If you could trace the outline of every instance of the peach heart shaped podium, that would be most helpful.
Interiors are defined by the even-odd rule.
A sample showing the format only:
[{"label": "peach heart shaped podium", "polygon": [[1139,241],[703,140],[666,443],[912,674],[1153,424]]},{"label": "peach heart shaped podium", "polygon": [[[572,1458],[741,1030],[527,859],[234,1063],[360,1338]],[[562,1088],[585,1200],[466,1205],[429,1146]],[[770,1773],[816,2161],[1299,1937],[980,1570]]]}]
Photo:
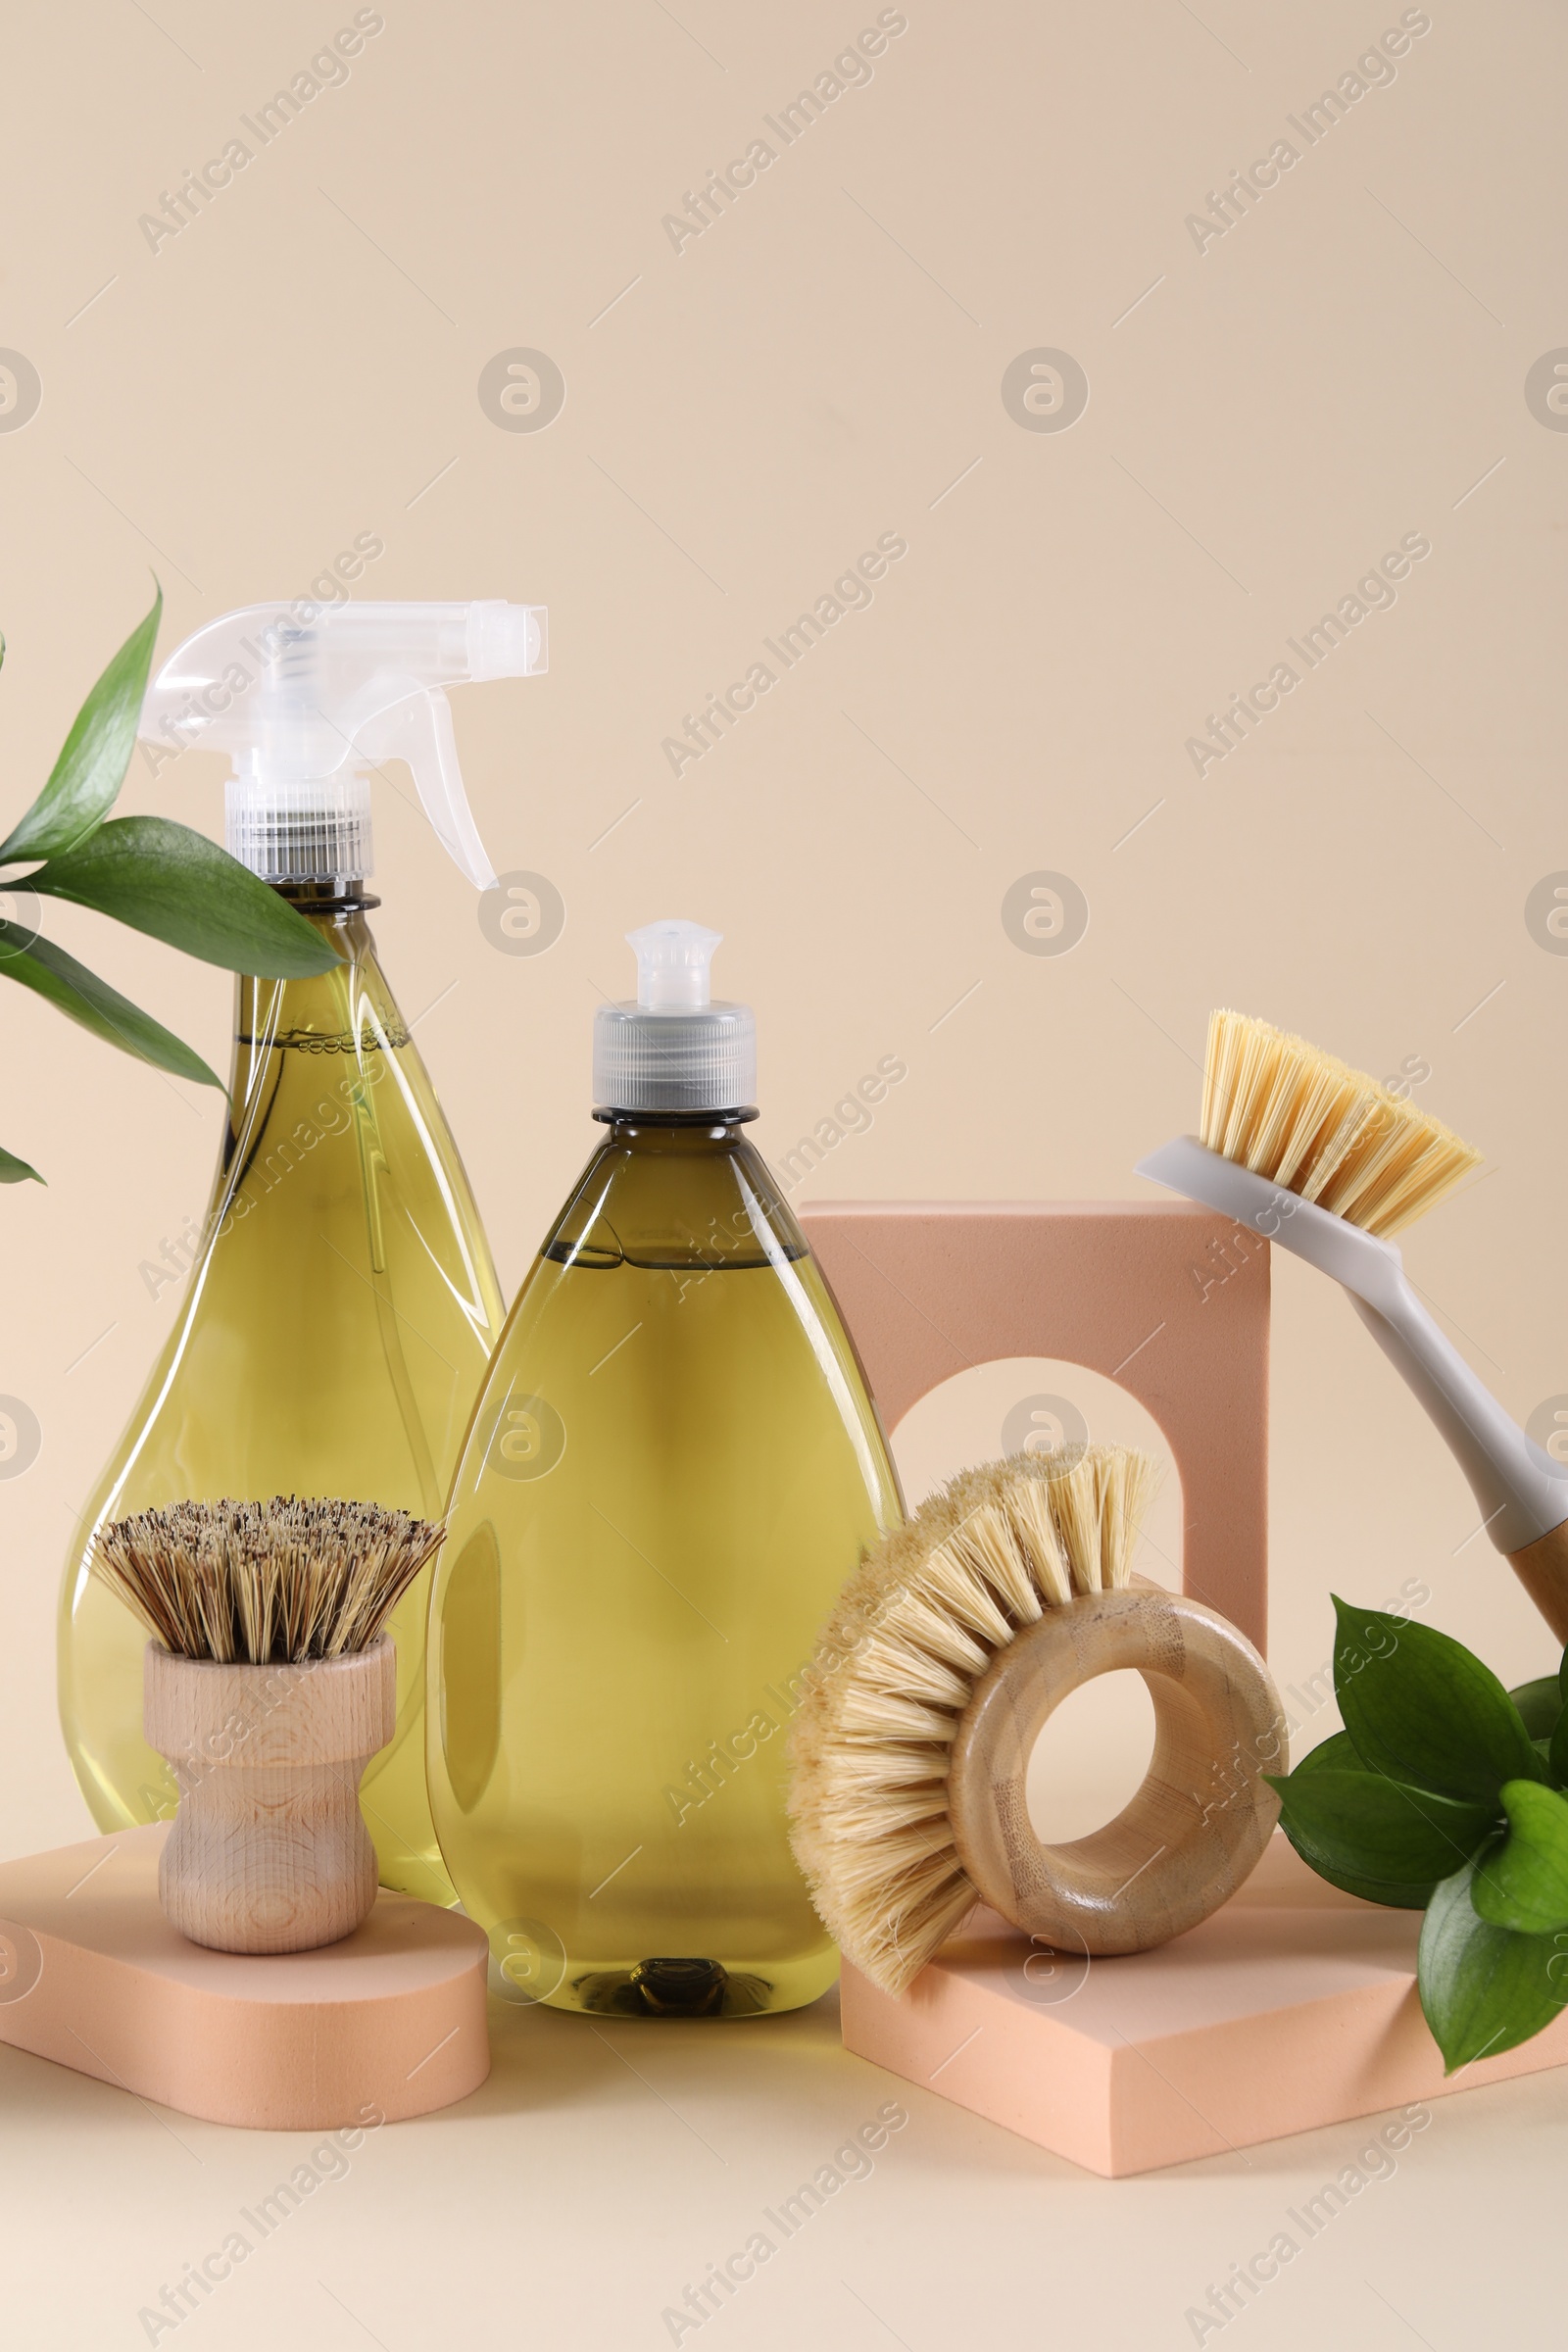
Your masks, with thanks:
[{"label": "peach heart shaped podium", "polygon": [[315,2131],[420,2116],[468,2095],[488,2075],[485,1934],[454,1912],[383,1890],[354,1934],[322,1949],[253,1956],[208,1949],[179,1936],[160,1908],[157,1876],[168,1825],[154,1824],[0,1865],[0,2040],[198,2118],[251,2128]]}]

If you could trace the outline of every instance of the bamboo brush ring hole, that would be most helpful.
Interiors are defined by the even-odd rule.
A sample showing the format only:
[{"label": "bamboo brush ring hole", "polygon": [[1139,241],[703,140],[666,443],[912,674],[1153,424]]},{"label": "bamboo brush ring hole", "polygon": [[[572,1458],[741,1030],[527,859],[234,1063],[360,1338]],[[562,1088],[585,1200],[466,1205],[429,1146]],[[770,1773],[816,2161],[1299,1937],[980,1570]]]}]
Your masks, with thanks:
[{"label": "bamboo brush ring hole", "polygon": [[[1278,1696],[1261,1659],[1240,1633],[1213,1610],[1152,1586],[1079,1596],[1046,1613],[992,1657],[960,1717],[952,1754],[947,1801],[960,1862],[982,1899],[1015,1926],[1060,1949],[1100,1957],[1151,1948],[1201,1922],[1235,1891],[1263,1851],[1278,1816],[1278,1799],[1261,1775],[1287,1769],[1286,1727]],[[1043,1725],[1061,1700],[1091,1678],[1124,1667],[1140,1672],[1154,1703],[1155,1737],[1149,1771],[1128,1807],[1102,1829],[1070,1842],[1047,1846],[1030,1825],[1025,1791],[1029,1758]]]}]

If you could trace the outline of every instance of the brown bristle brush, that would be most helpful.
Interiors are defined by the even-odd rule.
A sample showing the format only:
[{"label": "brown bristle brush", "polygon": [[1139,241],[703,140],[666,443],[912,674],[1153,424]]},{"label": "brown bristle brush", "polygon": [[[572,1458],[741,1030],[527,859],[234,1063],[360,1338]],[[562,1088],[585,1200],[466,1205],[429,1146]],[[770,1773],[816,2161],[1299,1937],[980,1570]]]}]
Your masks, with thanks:
[{"label": "brown bristle brush", "polygon": [[441,1544],[442,1527],[371,1503],[277,1496],[268,1503],[183,1501],[107,1525],[97,1535],[93,1566],[168,1652],[190,1659],[254,1664],[334,1657],[363,1650],[374,1642],[399,1599]]},{"label": "brown bristle brush", "polygon": [[358,1926],[374,1900],[377,1864],[357,1797],[367,1762],[394,1736],[396,1709],[396,1650],[382,1629],[397,1603],[441,1544],[442,1527],[368,1503],[278,1497],[270,1502],[181,1502],[108,1525],[98,1532],[94,1570],[146,1626],[144,1718],[147,1740],[173,1765],[181,1804],[160,1860],[160,1900],[172,1925],[190,1939],[216,1949],[253,1953],[302,1950],[338,1940]]},{"label": "brown bristle brush", "polygon": [[[849,1959],[886,1992],[901,1993],[981,1899],[1023,1931],[1060,1949],[1104,1954],[1148,1948],[1205,1918],[1244,1879],[1268,1838],[1279,1805],[1260,1775],[1279,1769],[1286,1736],[1278,1696],[1255,1650],[1216,1613],[1131,1576],[1138,1526],[1156,1480],[1152,1458],[1129,1447],[1097,1446],[999,1461],[963,1472],[865,1557],[826,1627],[792,1739],[793,1845],[824,1922]],[[1082,1681],[1121,1666],[1142,1671],[1154,1702],[1157,1735],[1148,1777],[1125,1812],[1094,1836],[1049,1849],[1030,1828],[1024,1787],[1030,1751],[1047,1716]]]},{"label": "brown bristle brush", "polygon": [[1568,1487],[1563,1468],[1513,1423],[1438,1326],[1408,1281],[1391,1238],[1448,1195],[1482,1157],[1441,1122],[1376,1080],[1263,1021],[1221,1008],[1210,1015],[1199,1137],[1179,1137],[1140,1162],[1138,1172],[1271,1240],[1342,1283],[1363,1322],[1430,1416],[1468,1480],[1491,1543],[1506,1555],[1560,1643],[1568,1640]]}]

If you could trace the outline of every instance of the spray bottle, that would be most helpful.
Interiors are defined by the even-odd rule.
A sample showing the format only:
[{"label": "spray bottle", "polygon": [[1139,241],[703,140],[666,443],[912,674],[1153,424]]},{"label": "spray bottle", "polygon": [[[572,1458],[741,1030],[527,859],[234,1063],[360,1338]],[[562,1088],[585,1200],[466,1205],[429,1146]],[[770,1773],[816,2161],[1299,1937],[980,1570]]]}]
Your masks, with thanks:
[{"label": "spray bottle", "polygon": [[[178,1321],[73,1536],[62,1596],[59,1648],[61,1717],[74,1771],[99,1826],[106,1831],[172,1814],[178,1795],[166,1764],[142,1739],[142,1634],[127,1608],[88,1570],[100,1523],[172,1500],[337,1495],[437,1518],[502,1316],[497,1278],[465,1172],[407,1024],[382,975],[367,920],[372,866],[368,766],[405,760],[438,839],[478,889],[496,882],[466,806],[445,687],[536,672],[546,665],[543,609],[487,604],[378,603],[328,609],[307,623],[270,608],[247,608],[207,625],[172,656],[147,692],[140,732],[169,751],[193,739],[229,755],[225,833],[230,853],[287,897],[333,944],[342,959],[323,976],[284,981],[240,978],[227,1133]],[[361,1797],[384,1883],[440,1902],[454,1899],[435,1842],[423,1768],[425,1571],[393,1613],[399,1679],[396,1738],[366,1774]]]},{"label": "spray bottle", "polygon": [[577,2011],[645,2016],[755,2016],[814,2000],[839,1965],[793,1860],[785,1821],[786,1737],[822,1622],[863,1550],[902,1516],[898,1482],[851,1344],[798,1224],[746,1133],[755,1088],[755,1022],[749,1006],[710,1001],[708,968],[718,933],[668,920],[629,935],[640,964],[637,1002],[600,1006],[594,1026],[594,1114],[607,1128],[514,1305],[478,1403],[457,1476],[430,1617],[429,1788],[443,1854],[466,1908],[487,1931],[500,1974],[517,1994]]}]

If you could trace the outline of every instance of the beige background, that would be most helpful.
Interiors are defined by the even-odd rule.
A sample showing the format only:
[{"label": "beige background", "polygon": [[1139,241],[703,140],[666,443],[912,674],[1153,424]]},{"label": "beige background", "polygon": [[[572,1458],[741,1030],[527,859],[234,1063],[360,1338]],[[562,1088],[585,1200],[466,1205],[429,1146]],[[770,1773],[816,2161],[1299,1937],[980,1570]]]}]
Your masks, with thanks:
[{"label": "beige background", "polygon": [[[1430,29],[1233,229],[1199,252],[1185,217],[1354,64],[1398,7],[1142,0],[1128,9],[909,3],[906,32],[722,217],[677,254],[661,221],[876,18],[869,5],[384,6],[384,30],[189,226],[152,253],[136,221],[319,50],[351,9],[97,0],[12,23],[2,341],[38,369],[42,407],[0,445],[7,550],[0,721],[11,810],[40,783],[78,698],[163,580],[166,648],[230,606],[297,595],[362,531],[385,542],[363,593],[548,602],[551,675],[455,698],[472,803],[498,868],[547,874],[568,912],[548,954],[503,956],[403,797],[378,798],[381,945],[471,1170],[509,1294],[586,1150],[590,1008],[629,985],[626,927],[673,911],[724,929],[719,985],[759,1008],[764,1148],[781,1154],[886,1054],[909,1074],[808,1189],[821,1196],[1127,1196],[1138,1153],[1194,1122],[1206,1011],[1227,1000],[1298,1029],[1380,1074],[1430,1064],[1417,1096],[1486,1151],[1489,1173],[1408,1238],[1409,1266],[1473,1362],[1521,1419],[1568,1386],[1561,1178],[1567,965],[1526,931],[1528,892],[1567,862],[1557,682],[1565,443],[1526,408],[1525,371],[1563,339],[1562,30],[1547,7],[1433,0]],[[637,2063],[721,2147],[727,2177],[632,2076],[558,2019],[505,2019],[485,2115],[391,2134],[201,2325],[212,2341],[418,2344],[466,2320],[591,2346],[659,2341],[667,2287],[732,2243],[742,2214],[886,2096],[880,2079],[836,2056],[826,2012],[713,2045],[684,2030]],[[8,1195],[0,1387],[38,1415],[42,1454],[0,1488],[4,1851],[78,1835],[85,1824],[53,1718],[53,1598],[70,1522],[174,1312],[137,1271],[206,1200],[218,1105],[96,1047],[18,992],[8,1000],[6,1143],[50,1178]],[[909,2133],[794,2268],[718,2322],[733,2343],[933,2346],[989,2325],[1143,2345],[1191,2340],[1182,2308],[1356,2137],[1344,2132],[1112,2190],[920,2095]],[[1434,1621],[1478,1643],[1509,1681],[1548,1666],[1550,1644],[1482,1537],[1458,1473],[1338,1296],[1287,1258],[1276,1262],[1273,1651],[1285,1683],[1327,1655],[1329,1586],[1376,1602],[1418,1575]],[[8,2057],[10,2207],[33,2251],[29,2343],[140,2340],[134,2307],[271,2179],[278,2149],[195,2128],[203,2173],[143,2111]],[[1246,2321],[1254,2341],[1458,2344],[1525,2318],[1531,2264],[1480,2260],[1499,2216],[1528,2250],[1536,2214],[1503,2201],[1499,2155],[1556,2148],[1561,2089],[1549,2081],[1448,2103],[1389,2184]],[[661,743],[886,531],[909,553],[717,747],[674,778]],[[1241,748],[1198,777],[1185,742],[1409,532],[1433,552]],[[221,1063],[231,984],[133,937],[52,908],[47,927]],[[1092,390],[1070,431],[1026,432],[1002,404],[1004,368],[1039,346],[1072,354]],[[548,430],[501,431],[475,394],[486,362],[516,346],[549,353],[568,390]],[[1092,912],[1070,955],[1023,954],[1000,919],[1008,887],[1040,869],[1071,875]],[[1016,1394],[991,1388],[920,1431],[911,1487],[983,1447]],[[219,763],[194,752],[123,798],[220,830]],[[1084,1743],[1089,1805],[1127,1763],[1105,1722]],[[1462,2199],[1470,2223],[1439,2252],[1424,2237]]]}]

